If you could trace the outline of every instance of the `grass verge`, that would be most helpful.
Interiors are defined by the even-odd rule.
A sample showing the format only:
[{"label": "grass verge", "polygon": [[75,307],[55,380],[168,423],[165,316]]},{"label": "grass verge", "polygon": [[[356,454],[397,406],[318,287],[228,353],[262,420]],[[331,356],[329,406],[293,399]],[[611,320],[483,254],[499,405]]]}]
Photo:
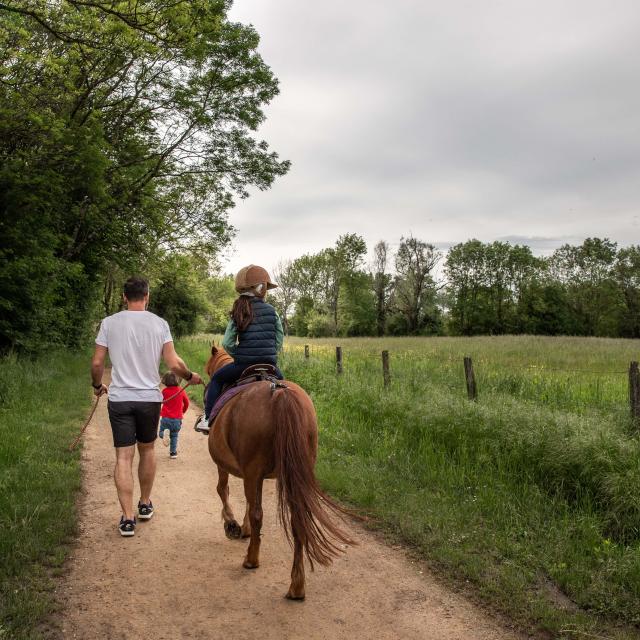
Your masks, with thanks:
[{"label": "grass verge", "polygon": [[79,453],[69,453],[68,447],[81,425],[91,401],[88,386],[88,358],[86,354],[74,354],[61,351],[33,360],[8,357],[0,360],[0,558],[0,638],[23,639],[38,638],[38,625],[54,608],[52,579],[60,569],[67,554],[68,544],[75,532],[75,497],[80,485]]}]

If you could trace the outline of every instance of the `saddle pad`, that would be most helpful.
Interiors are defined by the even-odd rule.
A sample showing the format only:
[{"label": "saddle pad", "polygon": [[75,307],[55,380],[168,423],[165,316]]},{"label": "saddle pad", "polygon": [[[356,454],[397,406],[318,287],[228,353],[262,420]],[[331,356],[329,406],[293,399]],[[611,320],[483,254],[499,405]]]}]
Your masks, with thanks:
[{"label": "saddle pad", "polygon": [[239,393],[250,387],[254,383],[244,384],[245,385],[231,387],[221,395],[213,406],[209,419],[209,425],[211,425],[224,406],[226,405],[229,400]]}]

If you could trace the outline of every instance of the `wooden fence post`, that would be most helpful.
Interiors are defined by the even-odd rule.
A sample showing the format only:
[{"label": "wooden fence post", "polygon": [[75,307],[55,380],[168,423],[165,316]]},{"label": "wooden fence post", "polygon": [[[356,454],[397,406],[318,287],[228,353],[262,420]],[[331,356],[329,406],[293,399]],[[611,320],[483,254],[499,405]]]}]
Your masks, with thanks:
[{"label": "wooden fence post", "polygon": [[640,417],[640,373],[638,361],[631,361],[629,368],[629,398],[631,414],[633,420],[637,422]]},{"label": "wooden fence post", "polygon": [[391,379],[389,365],[389,354],[388,350],[382,350],[382,365],[383,371],[384,387],[389,386]]},{"label": "wooden fence post", "polygon": [[464,367],[466,383],[469,400],[477,401],[477,389],[475,377],[473,367],[472,361],[470,357],[464,357]]},{"label": "wooden fence post", "polygon": [[338,374],[341,374],[343,370],[342,349],[342,346],[336,346],[336,370]]},{"label": "wooden fence post", "polygon": [[304,345],[304,355],[305,359],[309,359],[309,345]]}]

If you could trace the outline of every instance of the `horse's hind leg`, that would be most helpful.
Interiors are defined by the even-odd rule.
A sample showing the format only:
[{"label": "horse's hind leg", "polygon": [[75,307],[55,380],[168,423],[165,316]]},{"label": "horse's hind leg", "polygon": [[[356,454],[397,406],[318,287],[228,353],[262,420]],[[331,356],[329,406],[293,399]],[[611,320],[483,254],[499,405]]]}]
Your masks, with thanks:
[{"label": "horse's hind leg", "polygon": [[250,505],[247,499],[246,504],[245,515],[243,521],[241,529],[241,537],[246,538],[251,535],[250,514]]},{"label": "horse's hind leg", "polygon": [[305,575],[303,551],[303,545],[297,534],[293,531],[294,543],[294,557],[291,575],[291,583],[288,591],[286,595],[287,599],[300,600],[305,600]]},{"label": "horse's hind leg", "polygon": [[244,486],[248,507],[250,525],[251,529],[250,534],[250,541],[246,556],[242,566],[248,569],[258,568],[259,564],[260,536],[263,514],[261,505],[263,477],[252,474],[244,479]]},{"label": "horse's hind leg", "polygon": [[229,474],[218,466],[218,478],[217,491],[221,499],[223,505],[222,512],[225,533],[228,538],[235,539],[239,538],[241,534],[241,527],[235,519],[233,512],[229,503],[229,491],[228,484]]}]

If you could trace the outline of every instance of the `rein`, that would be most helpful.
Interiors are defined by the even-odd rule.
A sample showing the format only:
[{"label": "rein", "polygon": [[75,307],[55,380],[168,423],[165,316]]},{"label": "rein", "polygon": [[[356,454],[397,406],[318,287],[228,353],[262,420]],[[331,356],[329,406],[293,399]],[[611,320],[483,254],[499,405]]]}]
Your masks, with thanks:
[{"label": "rein", "polygon": [[[81,429],[79,433],[70,445],[68,450],[71,452],[75,449],[86,429],[91,421],[96,410],[101,396],[97,396],[91,411],[87,419]],[[180,395],[187,387],[191,385],[191,381],[187,381],[177,392],[168,398],[163,400],[160,404],[164,404],[172,400]]]},{"label": "rein", "polygon": [[191,385],[191,381],[187,381],[177,392],[168,398],[162,401],[162,405],[172,400],[180,395],[187,387]]}]

